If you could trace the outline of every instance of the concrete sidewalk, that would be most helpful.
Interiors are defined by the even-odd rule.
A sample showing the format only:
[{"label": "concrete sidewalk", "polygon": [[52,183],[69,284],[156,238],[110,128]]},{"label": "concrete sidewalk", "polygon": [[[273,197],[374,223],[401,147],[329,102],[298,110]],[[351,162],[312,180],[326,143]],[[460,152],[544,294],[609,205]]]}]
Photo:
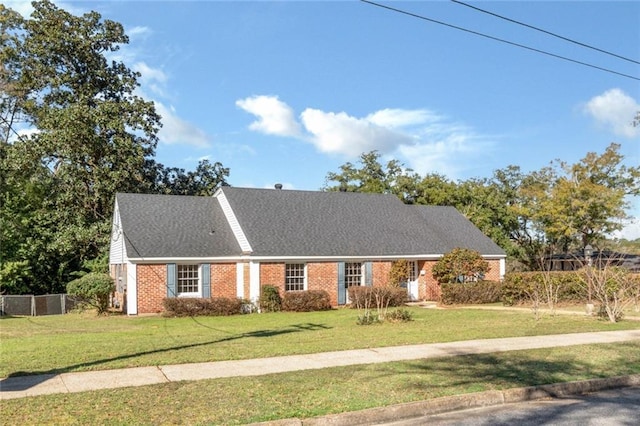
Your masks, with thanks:
[{"label": "concrete sidewalk", "polygon": [[59,393],[68,393],[156,384],[180,381],[210,379],[229,377],[250,376],[362,364],[380,363],[451,356],[578,345],[640,340],[640,330],[627,330],[623,331],[599,332],[477,340],[352,350],[256,359],[131,368],[111,370],[12,377],[0,379],[0,400]]}]

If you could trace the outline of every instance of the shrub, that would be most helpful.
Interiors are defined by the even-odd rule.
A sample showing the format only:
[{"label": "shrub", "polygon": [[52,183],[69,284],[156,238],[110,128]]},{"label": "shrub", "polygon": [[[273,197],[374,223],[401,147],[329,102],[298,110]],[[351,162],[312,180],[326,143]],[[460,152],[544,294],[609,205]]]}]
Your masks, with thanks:
[{"label": "shrub", "polygon": [[222,297],[214,297],[209,299],[201,298],[164,298],[163,303],[165,316],[179,317],[190,316],[226,316],[240,314],[245,312],[246,301],[241,299],[237,299]]},{"label": "shrub", "polygon": [[82,299],[83,303],[96,309],[98,314],[102,314],[107,312],[109,304],[109,297],[114,290],[114,280],[108,274],[102,273],[89,273],[79,278],[72,281],[67,284],[67,291],[69,295]]},{"label": "shrub", "polygon": [[362,325],[366,325],[384,321],[387,315],[387,311],[390,306],[401,306],[407,301],[407,294],[406,289],[395,287],[368,287],[354,286],[349,288],[349,299],[351,304],[351,308],[359,310],[357,324]]},{"label": "shrub", "polygon": [[442,284],[441,288],[442,292],[441,297],[441,302],[446,305],[459,304],[478,304],[499,302],[501,299],[501,283],[493,281],[477,281],[479,282],[459,283],[454,283]]},{"label": "shrub", "polygon": [[524,272],[510,273],[506,275],[502,287],[502,300],[503,304],[509,306],[521,304],[530,301],[530,295],[537,288],[544,286],[545,280],[550,280],[553,285],[557,290],[557,302],[581,302],[585,300],[587,296],[577,272],[573,271],[537,271],[535,272]]},{"label": "shrub", "polygon": [[616,322],[623,318],[623,311],[637,301],[638,292],[640,291],[640,279],[636,276],[632,275],[628,270],[618,266],[607,264],[598,268],[588,266],[579,271],[578,275],[588,294],[592,296],[592,301],[596,301],[600,304],[598,312],[599,317],[606,318],[611,322]]},{"label": "shrub", "polygon": [[413,315],[409,310],[405,309],[396,309],[389,312],[385,317],[385,319],[391,322],[406,322],[413,321]]},{"label": "shrub", "polygon": [[261,295],[259,301],[259,306],[262,311],[267,312],[276,312],[281,310],[282,304],[282,299],[279,293],[278,287],[271,285],[263,285],[261,289]]},{"label": "shrub", "polygon": [[401,259],[396,261],[392,262],[391,268],[389,274],[389,285],[393,287],[398,287],[405,283],[409,280],[410,275],[412,266],[412,263],[404,259]]},{"label": "shrub", "polygon": [[488,262],[483,259],[481,254],[477,251],[464,248],[454,248],[437,261],[432,270],[433,277],[440,283],[468,282],[474,280],[490,270]]},{"label": "shrub", "polygon": [[349,293],[350,307],[353,309],[361,309],[378,305],[386,307],[396,307],[404,305],[407,300],[407,290],[403,288],[393,287],[379,287],[357,286],[353,286],[348,289]]},{"label": "shrub", "polygon": [[282,300],[282,310],[285,311],[304,312],[330,310],[331,309],[330,298],[329,294],[323,290],[309,290],[305,291],[298,291],[286,292]]}]

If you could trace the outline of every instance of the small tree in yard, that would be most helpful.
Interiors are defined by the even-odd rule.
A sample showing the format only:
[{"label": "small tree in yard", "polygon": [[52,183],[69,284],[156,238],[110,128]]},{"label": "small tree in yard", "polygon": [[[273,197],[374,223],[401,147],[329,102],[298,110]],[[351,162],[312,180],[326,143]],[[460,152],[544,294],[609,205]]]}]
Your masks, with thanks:
[{"label": "small tree in yard", "polygon": [[608,318],[609,321],[616,322],[623,317],[623,311],[634,303],[640,290],[640,279],[632,274],[626,269],[614,265],[610,261],[605,264],[598,267],[587,265],[579,275],[580,279],[585,286],[590,289],[593,299],[599,303],[599,315]]},{"label": "small tree in yard", "polygon": [[480,253],[474,250],[463,248],[455,248],[441,258],[434,266],[432,270],[433,276],[439,283],[449,283],[474,281],[482,277],[482,275],[490,270],[488,262],[483,259]]},{"label": "small tree in yard", "polygon": [[102,314],[108,311],[109,297],[114,290],[114,280],[108,274],[91,272],[67,284],[67,290],[68,294],[78,297],[86,304],[96,309],[98,314]]},{"label": "small tree in yard", "polygon": [[405,259],[400,259],[393,262],[389,274],[389,280],[388,284],[392,287],[398,287],[405,283],[409,281],[410,275],[412,265]]}]

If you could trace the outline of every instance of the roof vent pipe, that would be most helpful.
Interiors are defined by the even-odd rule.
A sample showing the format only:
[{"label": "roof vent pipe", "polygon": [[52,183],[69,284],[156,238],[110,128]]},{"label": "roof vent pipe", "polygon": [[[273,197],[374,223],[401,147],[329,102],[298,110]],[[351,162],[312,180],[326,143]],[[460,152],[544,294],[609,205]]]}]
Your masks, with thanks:
[{"label": "roof vent pipe", "polygon": [[283,188],[283,185],[279,183],[276,183],[275,185],[275,189],[280,190]]}]

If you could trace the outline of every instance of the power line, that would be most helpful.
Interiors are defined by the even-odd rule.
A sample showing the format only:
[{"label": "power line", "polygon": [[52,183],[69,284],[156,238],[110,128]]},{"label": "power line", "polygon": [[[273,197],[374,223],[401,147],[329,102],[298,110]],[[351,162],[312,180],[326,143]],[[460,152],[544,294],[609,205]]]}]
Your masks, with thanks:
[{"label": "power line", "polygon": [[640,64],[640,62],[603,49],[598,48],[552,32],[515,20],[481,8],[469,4],[458,0],[450,0],[454,3],[465,6],[480,12],[485,13],[504,20],[529,28],[578,45],[627,61],[637,64]]},{"label": "power line", "polygon": [[359,0],[362,2],[385,9],[409,16],[448,27],[500,42],[532,51],[556,58],[603,71],[635,80],[640,81],[640,78],[584,62],[549,52],[496,37],[451,24],[399,9],[389,6],[381,4],[368,0]]}]

